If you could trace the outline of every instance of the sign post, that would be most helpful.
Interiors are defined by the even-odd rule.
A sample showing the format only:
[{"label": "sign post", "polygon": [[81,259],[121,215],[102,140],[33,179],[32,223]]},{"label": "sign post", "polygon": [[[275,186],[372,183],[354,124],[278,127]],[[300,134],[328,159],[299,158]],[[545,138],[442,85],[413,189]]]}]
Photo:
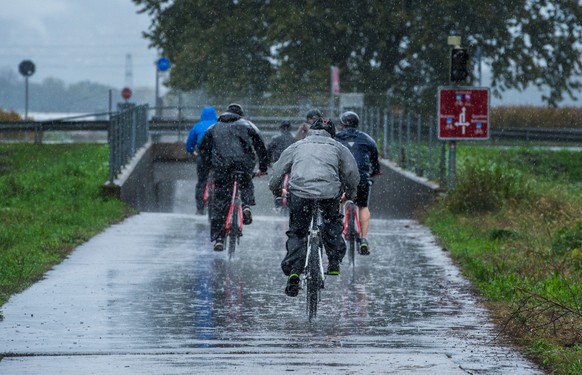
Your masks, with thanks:
[{"label": "sign post", "polygon": [[28,96],[29,98],[28,89],[28,77],[32,76],[34,74],[35,70],[35,65],[32,61],[28,60],[23,60],[19,65],[19,71],[25,78],[25,112],[24,121],[28,120]]},{"label": "sign post", "polygon": [[159,97],[159,73],[169,70],[171,64],[169,59],[165,57],[160,57],[156,62],[156,76],[155,95],[156,117],[160,117],[160,113],[161,101]]}]

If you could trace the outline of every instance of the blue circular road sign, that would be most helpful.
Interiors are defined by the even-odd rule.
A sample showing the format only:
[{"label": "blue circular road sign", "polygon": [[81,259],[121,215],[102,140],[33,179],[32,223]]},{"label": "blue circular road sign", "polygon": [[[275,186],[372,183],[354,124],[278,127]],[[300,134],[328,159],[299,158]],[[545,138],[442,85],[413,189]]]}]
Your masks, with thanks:
[{"label": "blue circular road sign", "polygon": [[163,58],[159,58],[157,62],[157,67],[159,71],[167,71],[170,67],[170,61],[168,58],[162,57]]}]

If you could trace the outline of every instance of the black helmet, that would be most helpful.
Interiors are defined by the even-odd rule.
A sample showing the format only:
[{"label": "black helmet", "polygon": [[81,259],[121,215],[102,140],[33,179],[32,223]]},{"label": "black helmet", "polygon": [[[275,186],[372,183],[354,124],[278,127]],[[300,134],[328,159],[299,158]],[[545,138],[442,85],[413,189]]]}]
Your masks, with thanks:
[{"label": "black helmet", "polygon": [[242,107],[240,104],[234,103],[232,103],[228,105],[227,110],[229,112],[237,114],[241,116],[244,116],[244,112]]},{"label": "black helmet", "polygon": [[359,123],[359,116],[354,112],[350,111],[346,111],[341,115],[340,120],[341,124],[350,127],[354,127],[354,128],[358,127]]},{"label": "black helmet", "polygon": [[335,130],[336,132],[335,126],[331,120],[331,119],[323,117],[319,117],[310,127],[310,129],[315,130],[326,130],[331,136],[333,139],[335,136]]},{"label": "black helmet", "polygon": [[291,125],[291,123],[289,121],[285,120],[286,121],[282,121],[279,127],[279,128],[283,130],[287,130],[290,129]]},{"label": "black helmet", "polygon": [[323,116],[322,112],[318,109],[317,108],[313,108],[306,113],[306,120],[321,118]]}]

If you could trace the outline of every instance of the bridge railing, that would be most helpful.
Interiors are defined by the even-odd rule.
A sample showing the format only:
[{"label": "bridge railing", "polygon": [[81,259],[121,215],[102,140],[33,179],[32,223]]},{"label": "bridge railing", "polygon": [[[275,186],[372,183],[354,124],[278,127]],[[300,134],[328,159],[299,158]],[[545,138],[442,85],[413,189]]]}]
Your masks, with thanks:
[{"label": "bridge railing", "polygon": [[148,142],[149,137],[148,105],[140,105],[115,114],[111,119],[108,134],[108,141],[110,149],[109,166],[109,182],[112,183],[122,170],[124,166],[128,164],[137,151]]}]

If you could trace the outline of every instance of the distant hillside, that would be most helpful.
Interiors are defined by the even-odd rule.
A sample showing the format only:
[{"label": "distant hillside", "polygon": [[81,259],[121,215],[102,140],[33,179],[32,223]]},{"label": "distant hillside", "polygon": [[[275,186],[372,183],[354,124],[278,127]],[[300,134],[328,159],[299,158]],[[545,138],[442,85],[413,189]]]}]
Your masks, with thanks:
[{"label": "distant hillside", "polygon": [[[122,101],[120,89],[88,81],[67,85],[61,79],[47,78],[41,84],[29,81],[29,99],[28,108],[29,112],[98,112],[107,111],[109,104],[109,90],[112,90],[112,102],[115,109],[117,103]],[[7,110],[13,110],[17,112],[24,112],[25,106],[25,81],[23,77],[10,70],[0,70],[0,108]],[[133,93],[131,101],[140,104],[147,103],[154,106],[155,91],[148,88],[132,88]]]}]

